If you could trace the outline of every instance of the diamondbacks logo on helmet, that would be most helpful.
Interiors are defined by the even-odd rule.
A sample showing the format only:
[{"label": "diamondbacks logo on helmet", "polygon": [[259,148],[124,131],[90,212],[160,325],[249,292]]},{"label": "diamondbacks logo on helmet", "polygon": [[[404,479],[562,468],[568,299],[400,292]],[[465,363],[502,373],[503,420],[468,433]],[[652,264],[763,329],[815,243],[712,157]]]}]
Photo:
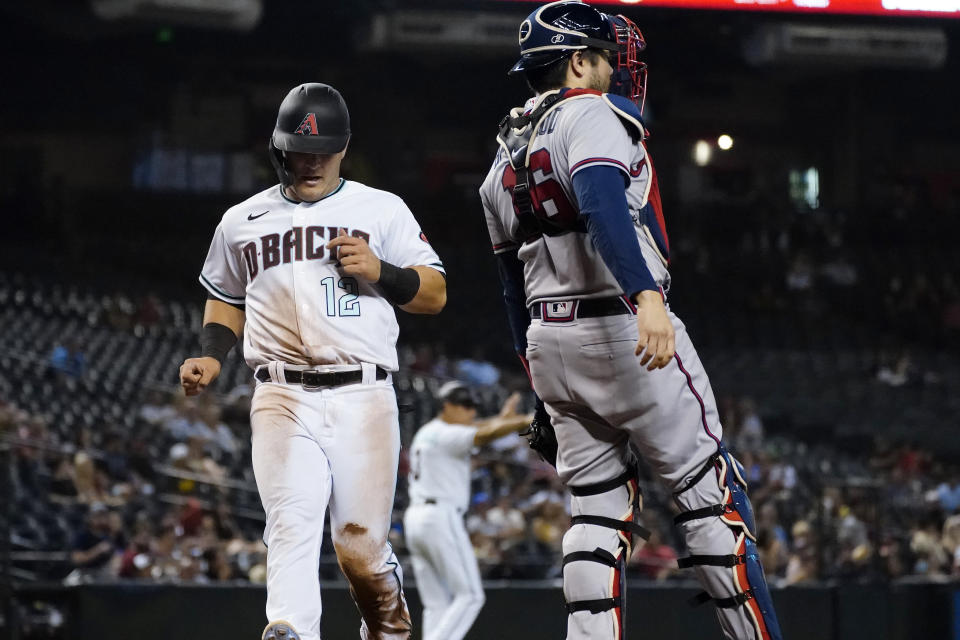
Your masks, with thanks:
[{"label": "diamondbacks logo on helmet", "polygon": [[301,135],[311,135],[315,136],[319,134],[316,117],[315,113],[308,113],[294,132],[294,134]]}]

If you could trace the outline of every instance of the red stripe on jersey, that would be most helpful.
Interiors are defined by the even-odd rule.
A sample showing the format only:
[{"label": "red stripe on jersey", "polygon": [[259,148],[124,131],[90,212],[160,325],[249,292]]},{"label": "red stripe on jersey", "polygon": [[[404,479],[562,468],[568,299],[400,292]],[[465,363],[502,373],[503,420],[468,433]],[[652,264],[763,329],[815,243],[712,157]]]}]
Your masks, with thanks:
[{"label": "red stripe on jersey", "polygon": [[598,96],[603,95],[603,92],[597,90],[582,88],[576,89],[571,89],[565,92],[563,95],[564,98],[568,98],[575,97],[581,95],[596,95]]},{"label": "red stripe on jersey", "polygon": [[615,164],[617,167],[622,168],[625,172],[630,173],[629,169],[622,163],[615,159],[603,157],[590,157],[592,158],[587,158],[576,163],[570,170],[571,175],[579,169],[588,164],[603,163]]}]

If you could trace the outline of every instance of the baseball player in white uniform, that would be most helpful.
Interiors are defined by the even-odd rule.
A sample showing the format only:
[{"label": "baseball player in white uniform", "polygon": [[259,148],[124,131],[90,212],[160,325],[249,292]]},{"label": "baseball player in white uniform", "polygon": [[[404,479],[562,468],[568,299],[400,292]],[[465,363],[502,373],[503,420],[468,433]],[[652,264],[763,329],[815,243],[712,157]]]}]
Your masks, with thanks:
[{"label": "baseball player in white uniform", "polygon": [[268,547],[265,640],[318,640],[321,610],[318,567],[325,515],[329,506],[332,537],[339,563],[362,616],[361,639],[409,639],[411,625],[402,589],[401,568],[388,542],[400,444],[397,405],[390,374],[398,368],[396,345],[398,327],[393,306],[412,313],[439,313],[446,301],[444,267],[401,198],[340,177],[340,166],[350,135],[348,110],[342,96],[330,86],[311,82],[292,89],[282,103],[268,150],[281,182],[227,210],[216,230],[199,280],[208,291],[201,337],[202,356],[185,360],[179,372],[186,395],[198,394],[218,376],[223,358],[242,333],[245,358],[257,381],[251,407],[252,459],[258,489],[266,514],[264,540]]},{"label": "baseball player in white uniform", "polygon": [[513,395],[506,401],[498,417],[476,422],[476,402],[467,386],[455,381],[442,386],[439,393],[442,404],[441,414],[417,430],[410,447],[410,472],[408,476],[410,505],[404,515],[404,530],[423,607],[423,640],[461,640],[470,629],[485,601],[477,561],[463,521],[470,499],[471,453],[474,447],[486,444],[528,425],[533,416],[515,413],[519,395]]},{"label": "baseball player in white uniform", "polygon": [[780,640],[781,634],[755,543],[756,529],[739,463],[721,445],[722,431],[710,383],[682,322],[665,305],[669,248],[654,169],[645,146],[647,132],[641,117],[647,66],[638,59],[646,44],[638,28],[624,16],[608,16],[579,1],[561,1],[539,7],[520,27],[521,58],[511,72],[523,74],[536,96],[523,108],[515,109],[501,122],[498,154],[480,192],[500,270],[516,348],[528,364],[533,386],[547,408],[558,446],[556,468],[572,494],[572,525],[563,538],[563,588],[568,607],[568,640],[625,638],[625,564],[636,538],[645,532],[636,524],[640,505],[631,445],[639,451],[661,482],[670,490],[681,513],[676,519],[689,553],[679,565],[694,568],[705,591],[699,601],[715,603],[721,628],[729,640]]}]

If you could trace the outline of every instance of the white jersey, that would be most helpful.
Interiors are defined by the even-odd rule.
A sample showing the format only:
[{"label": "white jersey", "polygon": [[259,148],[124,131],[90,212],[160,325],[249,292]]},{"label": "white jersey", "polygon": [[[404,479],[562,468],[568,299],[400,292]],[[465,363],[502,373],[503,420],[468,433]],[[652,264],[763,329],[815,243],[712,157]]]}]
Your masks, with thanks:
[{"label": "white jersey", "polygon": [[393,306],[372,283],[344,274],[325,245],[342,231],[365,239],[376,256],[401,268],[424,264],[444,273],[443,266],[406,204],[394,194],[342,179],[337,189],[317,202],[296,202],[287,198],[278,184],[229,209],[218,225],[199,279],[212,296],[231,304],[245,304],[244,355],[251,368],[274,361],[300,365],[373,363],[393,372],[398,367],[396,344],[399,330]]},{"label": "white jersey", "polygon": [[[573,231],[556,235],[541,235],[523,242],[518,232],[519,224],[509,190],[517,183],[515,174],[502,145],[480,190],[493,249],[497,253],[519,249],[518,256],[523,262],[527,302],[614,296],[622,294],[620,286],[596,250],[580,220],[572,179],[576,173],[590,166],[610,166],[618,168],[629,181],[625,193],[647,267],[656,282],[662,285],[667,278],[666,236],[654,170],[643,143],[644,129],[638,117],[618,107],[613,97],[595,92],[577,91],[561,100],[544,114],[529,143],[530,173],[536,185],[535,210],[552,222]],[[537,97],[527,111],[554,92],[548,92]],[[514,109],[513,116],[521,115],[522,110]]]},{"label": "white jersey", "polygon": [[469,506],[470,490],[471,453],[477,428],[472,426],[450,424],[437,417],[421,427],[414,436],[410,451],[409,496],[412,503],[431,499],[443,504],[447,504],[464,511]]}]

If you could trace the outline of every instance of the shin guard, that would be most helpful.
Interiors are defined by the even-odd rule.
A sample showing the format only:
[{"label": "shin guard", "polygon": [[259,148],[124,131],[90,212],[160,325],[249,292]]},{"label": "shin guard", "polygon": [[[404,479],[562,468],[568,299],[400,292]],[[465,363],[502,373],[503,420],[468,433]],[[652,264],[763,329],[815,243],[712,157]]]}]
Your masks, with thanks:
[{"label": "shin guard", "polygon": [[741,466],[722,446],[698,474],[680,491],[675,494],[675,499],[682,512],[674,520],[683,532],[690,555],[678,561],[680,568],[695,568],[698,578],[707,591],[694,598],[694,605],[712,601],[718,608],[718,617],[727,636],[736,640],[783,640],[756,546],[756,528],[752,507],[746,493],[747,487]]}]

